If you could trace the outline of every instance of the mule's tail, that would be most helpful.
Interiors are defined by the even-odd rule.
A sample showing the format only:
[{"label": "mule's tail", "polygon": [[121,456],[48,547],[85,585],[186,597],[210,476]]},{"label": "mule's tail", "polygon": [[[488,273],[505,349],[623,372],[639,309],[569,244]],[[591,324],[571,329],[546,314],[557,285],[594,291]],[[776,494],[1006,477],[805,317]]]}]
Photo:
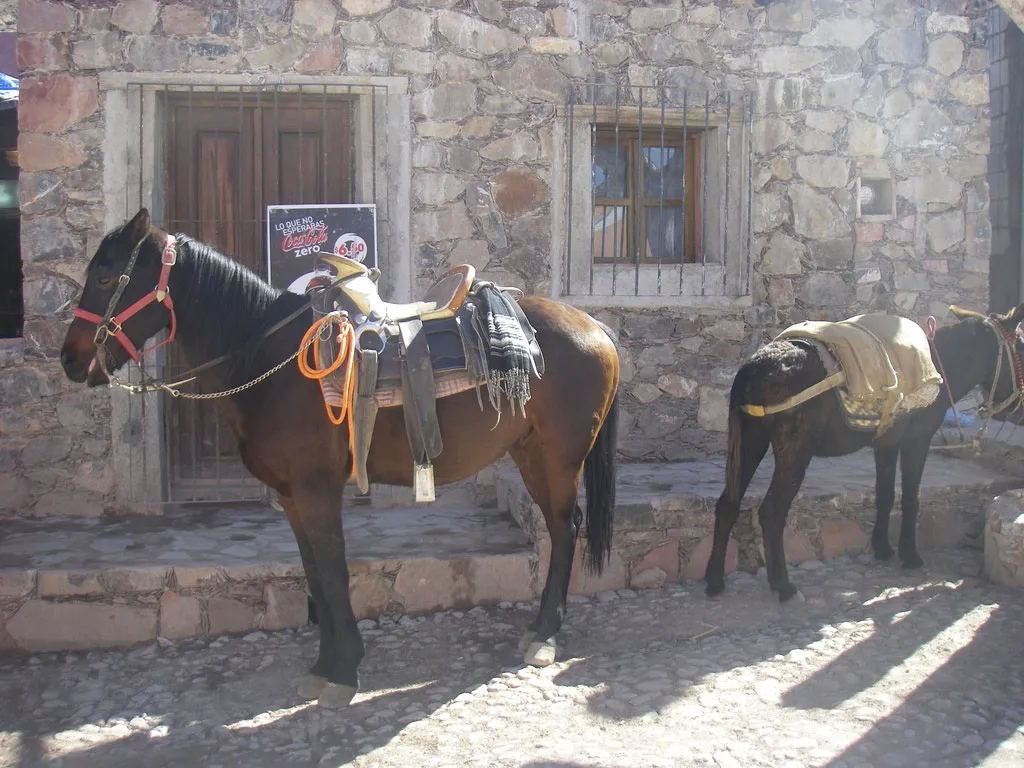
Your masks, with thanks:
[{"label": "mule's tail", "polygon": [[728,416],[726,462],[726,488],[727,498],[734,500],[738,503],[740,494],[740,477],[742,461],[741,454],[741,444],[742,428],[740,408],[744,404],[746,387],[745,380],[746,367],[744,366],[739,371],[734,379],[730,393]]},{"label": "mule's tail", "polygon": [[602,573],[605,562],[610,557],[613,527],[613,516],[616,500],[616,459],[618,420],[618,394],[616,394],[584,465],[584,479],[586,487],[586,511],[587,539],[584,557],[585,565],[590,572],[598,575]]}]

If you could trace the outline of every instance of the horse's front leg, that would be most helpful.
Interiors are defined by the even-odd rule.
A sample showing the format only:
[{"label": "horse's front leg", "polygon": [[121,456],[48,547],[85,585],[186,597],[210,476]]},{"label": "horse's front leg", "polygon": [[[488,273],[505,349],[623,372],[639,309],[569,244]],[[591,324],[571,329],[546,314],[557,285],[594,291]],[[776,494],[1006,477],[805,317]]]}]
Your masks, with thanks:
[{"label": "horse's front leg", "polygon": [[349,595],[349,578],[342,525],[341,505],[344,483],[322,473],[291,482],[294,511],[298,523],[305,535],[308,553],[300,551],[317,609],[321,631],[320,654],[303,691],[309,698],[319,686],[319,705],[331,708],[346,706],[358,691],[358,667],[364,655],[364,646],[358,630]]},{"label": "horse's front leg", "polygon": [[920,568],[924,563],[918,552],[916,542],[916,532],[919,507],[919,490],[930,443],[930,439],[920,439],[903,445],[900,454],[902,493],[902,516],[900,534],[898,545],[898,554],[905,568]]},{"label": "horse's front leg", "polygon": [[875,447],[874,453],[876,472],[876,518],[871,538],[872,548],[875,558],[879,560],[889,560],[894,553],[889,542],[889,524],[891,511],[895,498],[895,480],[899,448],[881,448]]},{"label": "horse's front leg", "polygon": [[307,675],[300,679],[298,686],[299,695],[307,699],[316,699],[327,684],[327,671],[333,664],[332,658],[335,650],[335,637],[330,610],[313,553],[309,535],[306,531],[303,519],[294,500],[280,494],[279,499],[292,530],[295,535],[309,590],[316,606],[320,638],[318,658]]}]

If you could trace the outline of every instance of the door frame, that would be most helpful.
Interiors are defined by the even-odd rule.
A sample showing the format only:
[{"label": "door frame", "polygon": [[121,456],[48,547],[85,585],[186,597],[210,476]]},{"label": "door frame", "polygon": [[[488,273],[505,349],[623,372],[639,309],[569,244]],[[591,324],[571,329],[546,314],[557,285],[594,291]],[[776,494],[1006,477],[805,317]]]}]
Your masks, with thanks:
[{"label": "door frame", "polygon": [[[101,72],[100,88],[105,94],[105,116],[103,193],[106,231],[123,223],[145,204],[156,223],[167,217],[166,122],[162,95],[169,89],[184,89],[199,93],[223,88],[308,89],[351,97],[354,102],[354,158],[357,198],[377,205],[382,294],[395,301],[412,300],[413,270],[411,247],[411,158],[412,130],[408,79],[402,77],[282,76],[279,82],[268,83],[251,75],[204,75],[198,84],[195,75],[148,72]],[[111,453],[118,507],[138,512],[158,513],[168,498],[168,473],[161,394],[132,395],[113,387],[111,394]],[[165,360],[160,349],[145,365],[147,374],[157,376]],[[90,258],[99,242],[92,237],[86,247]],[[137,380],[138,372],[133,368],[127,378]]]}]

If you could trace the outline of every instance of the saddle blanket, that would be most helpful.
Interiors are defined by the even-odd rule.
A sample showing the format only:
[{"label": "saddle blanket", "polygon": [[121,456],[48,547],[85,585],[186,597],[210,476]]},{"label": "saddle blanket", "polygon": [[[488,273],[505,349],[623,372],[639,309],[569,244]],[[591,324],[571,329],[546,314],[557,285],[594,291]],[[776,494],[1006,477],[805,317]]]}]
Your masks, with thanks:
[{"label": "saddle blanket", "polygon": [[877,429],[880,436],[891,425],[895,416],[931,405],[939,395],[942,379],[932,361],[928,339],[923,329],[912,320],[898,316],[881,314],[864,314],[836,323],[807,321],[791,326],[778,335],[775,340],[804,340],[823,345],[834,360],[822,359],[827,369],[837,366],[845,376],[845,381],[837,389],[850,426],[862,429]]}]

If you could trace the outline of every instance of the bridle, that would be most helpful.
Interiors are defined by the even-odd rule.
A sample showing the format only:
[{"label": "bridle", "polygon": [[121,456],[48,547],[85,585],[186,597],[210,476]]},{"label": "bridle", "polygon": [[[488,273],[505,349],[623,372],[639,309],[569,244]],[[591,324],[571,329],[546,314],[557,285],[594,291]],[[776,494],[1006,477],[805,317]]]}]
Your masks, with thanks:
[{"label": "bridle", "polygon": [[[1024,405],[1024,368],[1016,344],[1017,332],[1009,333],[994,316],[990,315],[985,318],[986,323],[996,335],[999,343],[999,349],[993,383],[984,406],[985,424],[982,430],[982,434],[992,417],[1007,410],[1014,411]],[[1013,392],[998,404],[994,402],[1004,354],[1012,368]]]},{"label": "bridle", "polygon": [[[978,314],[986,326],[990,328],[996,337],[998,346],[995,372],[990,389],[983,404],[979,408],[979,414],[983,419],[982,425],[972,442],[976,453],[980,452],[982,439],[993,417],[1008,410],[1012,413],[1024,406],[1024,366],[1016,345],[1016,339],[1021,331],[1009,332],[995,315],[982,316]],[[959,417],[937,347],[934,342],[937,324],[935,317],[928,317],[926,323],[925,329],[936,356],[960,438],[961,445],[966,443]],[[1003,363],[1004,355],[1012,369],[1013,387],[1011,394],[999,403],[994,402]],[[936,448],[954,448],[959,446],[949,445],[947,446],[932,446]]]},{"label": "bridle", "polygon": [[[161,258],[161,272],[156,287],[147,294],[116,315],[114,311],[129,282],[143,245],[148,238],[148,233],[135,246],[123,273],[118,278],[118,284],[113,293],[103,316],[75,307],[74,316],[98,325],[93,339],[97,348],[103,348],[113,338],[117,340],[136,364],[140,364],[142,357],[173,341],[176,333],[176,316],[172,299],[168,291],[168,283],[171,269],[177,262],[177,244],[174,236],[167,234]],[[167,338],[140,351],[123,330],[123,324],[151,303],[163,304],[170,313],[170,329]],[[96,354],[106,375],[105,355]]]},{"label": "bridle", "polygon": [[[180,374],[176,381],[148,378],[141,363],[143,357],[174,340],[177,326],[176,315],[168,287],[171,268],[177,263],[177,241],[174,235],[166,234],[161,259],[161,269],[156,288],[116,315],[114,311],[129,283],[142,247],[148,238],[148,233],[135,246],[123,273],[118,278],[118,283],[103,316],[76,307],[72,315],[97,325],[94,341],[97,348],[96,361],[112,386],[116,386],[135,394],[163,391],[177,397],[200,400],[213,399],[238,393],[253,386],[277,372],[308,349],[315,339],[306,342],[292,355],[247,383],[227,390],[211,393],[185,393],[178,388],[196,379],[197,374],[222,364],[238,352],[229,352]],[[167,338],[140,351],[123,330],[123,324],[151,303],[163,304],[170,312],[170,328]],[[142,384],[123,382],[107,369],[106,355],[98,352],[105,347],[112,337],[119,342],[141,371]],[[265,339],[283,328],[309,309],[311,299],[262,333],[261,338]]]}]

